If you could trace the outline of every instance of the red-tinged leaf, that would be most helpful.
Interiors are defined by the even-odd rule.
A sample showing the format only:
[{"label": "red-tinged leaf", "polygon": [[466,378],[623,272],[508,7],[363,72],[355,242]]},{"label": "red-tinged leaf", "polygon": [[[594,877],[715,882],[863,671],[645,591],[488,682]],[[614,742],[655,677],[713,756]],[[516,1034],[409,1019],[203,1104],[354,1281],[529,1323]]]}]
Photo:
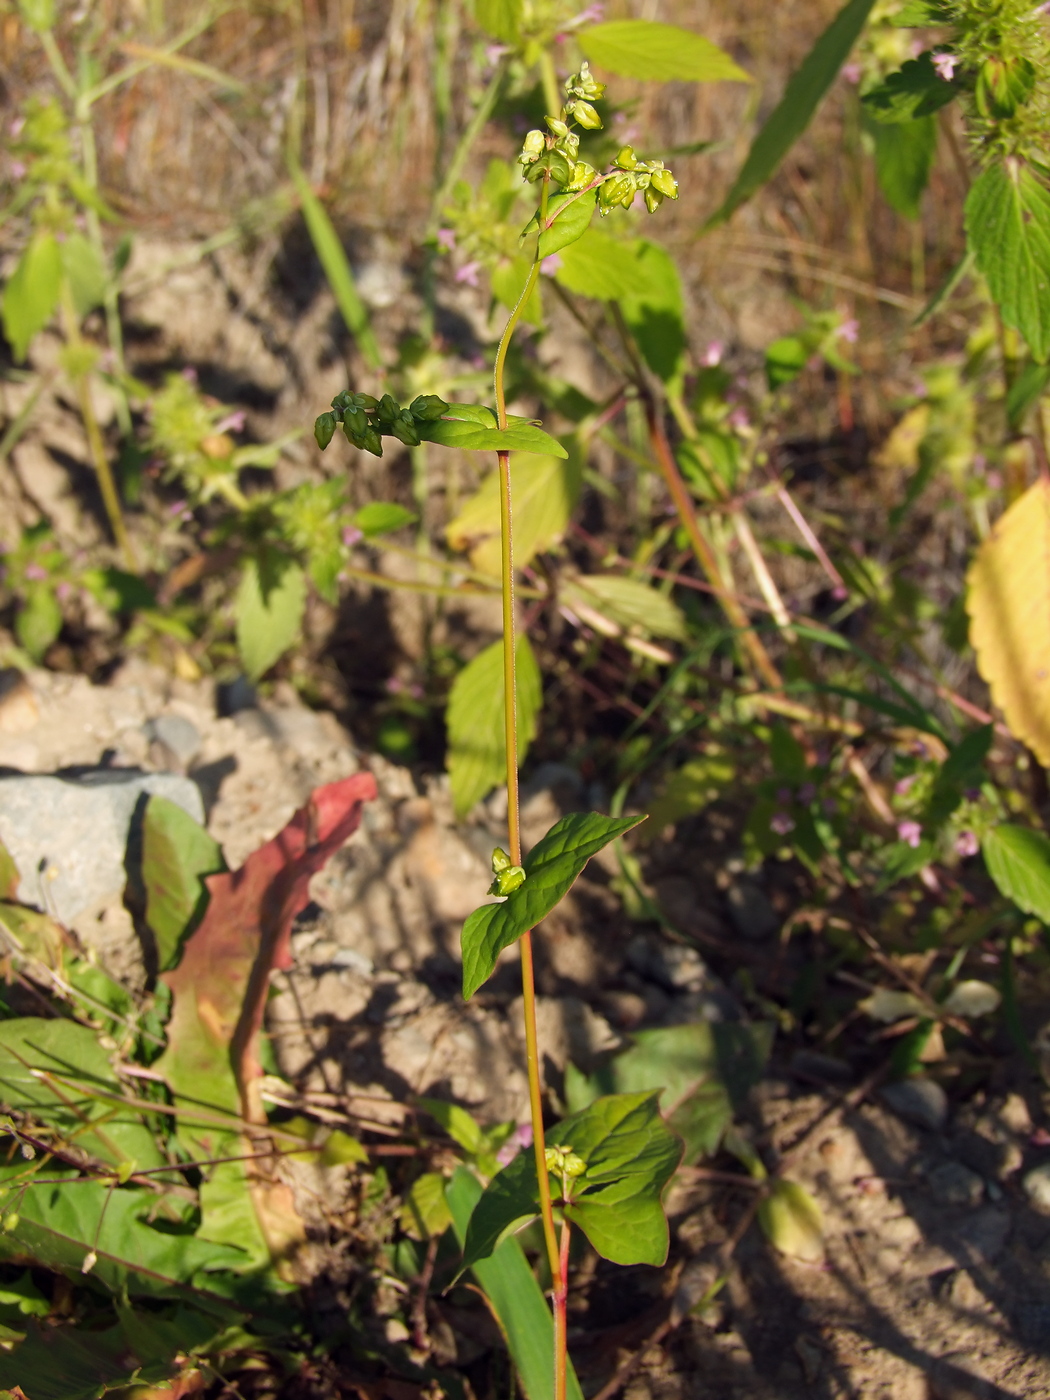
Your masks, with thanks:
[{"label": "red-tinged leaf", "polygon": [[[263,1072],[257,1049],[271,972],[291,967],[290,931],[294,918],[308,902],[308,881],[357,828],[363,803],[377,796],[374,777],[365,773],[319,788],[278,835],[252,854],[237,871],[207,876],[209,904],[199,926],[186,942],[177,968],[163,975],[174,996],[166,1050],[156,1067],[167,1081],[181,1115],[179,1135],[197,1158],[248,1154],[259,1149],[236,1137],[239,1119],[263,1126],[266,1121],[258,1085]],[[283,1253],[302,1231],[286,1190],[236,1164],[214,1168],[202,1188],[203,1236],[239,1244],[257,1257],[260,1230],[272,1257]],[[251,1191],[254,1209],[249,1223],[244,1187]],[[186,1115],[201,1110],[199,1124]],[[243,1238],[245,1230],[254,1231],[254,1241]]]}]

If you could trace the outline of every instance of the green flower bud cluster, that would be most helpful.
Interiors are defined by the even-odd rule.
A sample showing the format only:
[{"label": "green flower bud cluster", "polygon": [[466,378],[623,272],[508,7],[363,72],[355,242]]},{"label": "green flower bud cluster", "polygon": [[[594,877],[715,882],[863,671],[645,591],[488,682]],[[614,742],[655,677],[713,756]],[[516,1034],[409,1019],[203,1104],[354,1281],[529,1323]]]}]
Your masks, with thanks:
[{"label": "green flower bud cluster", "polygon": [[565,1145],[558,1145],[545,1148],[545,1160],[548,1171],[570,1180],[580,1177],[586,1170],[586,1162],[572,1150],[571,1146]]},{"label": "green flower bud cluster", "polygon": [[496,847],[492,855],[492,869],[495,877],[488,891],[489,895],[507,896],[522,885],[527,877],[523,867],[512,864],[510,857],[502,848]]},{"label": "green flower bud cluster", "polygon": [[381,435],[391,435],[407,446],[417,446],[421,441],[419,425],[438,420],[450,406],[437,395],[420,395],[405,409],[388,393],[379,399],[347,390],[340,393],[332,400],[332,410],[317,417],[314,427],[315,438],[321,450],[325,450],[334,436],[337,426],[341,425],[348,440],[360,449],[369,451],[380,458],[383,454]]},{"label": "green flower bud cluster", "polygon": [[579,161],[579,135],[571,131],[569,125],[570,120],[585,130],[596,130],[602,128],[602,120],[591,103],[604,95],[606,85],[594,81],[585,62],[578,73],[574,74],[566,81],[565,90],[568,97],[560,118],[549,116],[545,118],[550,134],[536,128],[527,133],[518,161],[522,165],[524,178],[533,183],[549,173],[550,179],[568,190],[582,190],[597,174],[589,164]]},{"label": "green flower bud cluster", "polygon": [[977,109],[985,119],[1005,119],[1013,116],[1030,98],[1036,85],[1037,69],[1026,56],[1005,57],[994,55],[985,59],[978,71],[974,95]]},{"label": "green flower bud cluster", "polygon": [[601,186],[598,193],[599,210],[603,216],[616,207],[630,208],[639,190],[643,191],[646,207],[651,214],[660,206],[665,198],[678,199],[678,185],[670,170],[660,160],[640,161],[631,146],[623,146],[613,163],[613,173]]}]

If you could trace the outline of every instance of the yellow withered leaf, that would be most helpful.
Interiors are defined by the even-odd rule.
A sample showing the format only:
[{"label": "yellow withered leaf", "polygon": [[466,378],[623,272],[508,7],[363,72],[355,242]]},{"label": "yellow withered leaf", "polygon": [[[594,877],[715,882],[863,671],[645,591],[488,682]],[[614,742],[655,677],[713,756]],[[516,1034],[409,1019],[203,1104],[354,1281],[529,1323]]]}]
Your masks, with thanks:
[{"label": "yellow withered leaf", "polygon": [[1003,515],[979,549],[967,575],[967,611],[971,621],[970,638],[976,652],[978,669],[1014,735],[1029,746],[1043,765],[1050,765],[1050,481],[1041,478]]}]

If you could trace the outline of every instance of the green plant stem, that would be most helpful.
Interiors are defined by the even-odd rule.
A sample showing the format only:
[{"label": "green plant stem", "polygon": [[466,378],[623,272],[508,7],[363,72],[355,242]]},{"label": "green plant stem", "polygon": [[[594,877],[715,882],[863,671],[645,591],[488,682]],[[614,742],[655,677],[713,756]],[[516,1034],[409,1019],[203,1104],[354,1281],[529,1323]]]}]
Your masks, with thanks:
[{"label": "green plant stem", "polygon": [[[521,865],[516,710],[516,666],[511,475],[509,452],[499,452],[501,539],[501,566],[504,679],[504,707],[508,801],[508,843],[512,864]],[[520,940],[526,1056],[533,1140],[544,1237],[554,1286],[556,1315],[561,1265],[547,1168],[536,1010],[534,963],[530,930]],[[494,370],[494,388],[499,429],[507,429],[504,371],[511,337],[539,275],[539,248],[521,293],[508,319],[497,352]],[[555,1400],[564,1400],[566,1389],[565,1346],[559,1358],[556,1348]],[[548,181],[546,176],[541,187],[540,222],[547,217]]]},{"label": "green plant stem", "polygon": [[548,114],[553,117],[559,115],[562,110],[562,100],[556,71],[550,50],[545,48],[541,53],[540,62],[541,81]]}]

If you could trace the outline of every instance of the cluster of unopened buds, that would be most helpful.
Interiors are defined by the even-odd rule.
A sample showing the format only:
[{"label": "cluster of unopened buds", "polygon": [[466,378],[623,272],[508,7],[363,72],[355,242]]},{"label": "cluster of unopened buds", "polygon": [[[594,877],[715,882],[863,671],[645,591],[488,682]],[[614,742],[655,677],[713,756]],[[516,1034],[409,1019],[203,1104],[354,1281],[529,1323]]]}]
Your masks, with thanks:
[{"label": "cluster of unopened buds", "polygon": [[526,135],[519,161],[525,179],[534,182],[546,176],[567,192],[582,191],[594,185],[598,190],[599,210],[603,216],[615,207],[630,207],[639,191],[643,193],[647,209],[653,213],[666,198],[678,199],[678,185],[670,172],[660,160],[639,161],[630,145],[621,148],[609,173],[603,177],[588,163],[579,159],[580,137],[568,127],[570,121],[586,130],[600,129],[603,123],[592,103],[604,95],[605,85],[594,80],[586,63],[566,81],[565,88],[567,99],[560,118],[546,116],[547,132],[535,128]]},{"label": "cluster of unopened buds", "polygon": [[570,1183],[584,1174],[587,1164],[569,1145],[556,1145],[545,1148],[545,1162],[548,1172],[561,1177],[564,1195],[568,1198],[570,1190]]},{"label": "cluster of unopened buds", "polygon": [[418,446],[421,441],[419,425],[435,421],[448,411],[449,405],[437,395],[420,395],[405,409],[388,393],[378,400],[369,395],[346,390],[333,398],[331,411],[320,415],[315,421],[314,436],[322,452],[331,441],[337,427],[341,425],[348,440],[357,448],[368,451],[379,457],[383,456],[382,435],[393,436],[406,446]]}]

